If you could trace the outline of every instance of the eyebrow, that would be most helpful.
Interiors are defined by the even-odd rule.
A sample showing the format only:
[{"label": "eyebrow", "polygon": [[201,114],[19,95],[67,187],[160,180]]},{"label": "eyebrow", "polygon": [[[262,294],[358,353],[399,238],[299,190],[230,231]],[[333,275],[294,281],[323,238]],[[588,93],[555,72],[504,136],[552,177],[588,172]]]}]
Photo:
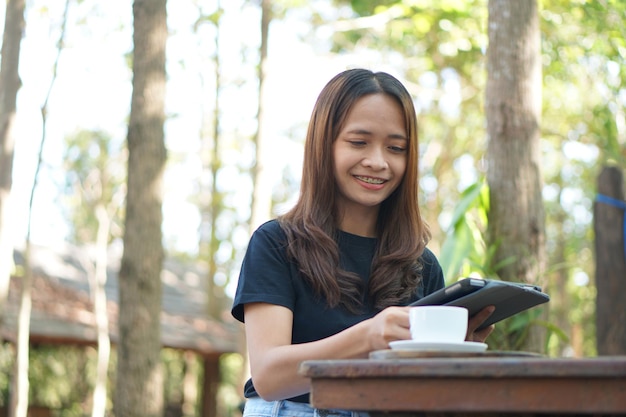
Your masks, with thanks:
[{"label": "eyebrow", "polygon": [[[345,133],[355,134],[370,135],[374,134],[370,131],[365,129],[360,129],[356,128],[358,129],[354,129],[347,132]],[[408,141],[408,137],[405,136],[401,134],[391,134],[386,137],[393,139],[404,140]]]}]

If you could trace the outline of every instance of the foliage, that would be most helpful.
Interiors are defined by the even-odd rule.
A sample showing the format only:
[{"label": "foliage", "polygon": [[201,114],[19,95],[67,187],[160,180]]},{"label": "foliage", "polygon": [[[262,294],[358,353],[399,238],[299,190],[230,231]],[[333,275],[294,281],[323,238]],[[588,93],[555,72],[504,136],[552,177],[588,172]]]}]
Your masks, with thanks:
[{"label": "foliage", "polygon": [[[485,234],[489,207],[487,183],[483,180],[471,185],[461,193],[461,197],[452,217],[450,229],[447,234],[442,248],[442,252],[439,258],[448,284],[460,277],[472,276],[482,278],[498,279],[498,271],[505,265],[515,260],[507,259],[499,263],[493,263],[493,257],[496,247],[487,245],[483,238]],[[553,335],[552,343],[556,343],[569,340],[565,332],[552,322],[545,320],[545,306],[539,306],[514,316],[498,323],[489,338],[490,349],[499,350],[519,350],[523,347],[530,328],[534,326],[542,326],[548,331],[548,341]],[[547,344],[543,349],[547,354],[549,349]]]},{"label": "foliage", "polygon": [[[287,20],[306,15],[312,28],[309,34],[299,36],[314,39],[317,49],[327,45],[314,37],[319,26],[332,28],[331,52],[346,55],[370,50],[376,52],[376,63],[396,69],[404,78],[419,111],[421,154],[421,202],[434,235],[430,247],[438,252],[448,281],[474,274],[489,276],[500,268],[490,261],[494,248],[486,247],[483,239],[488,203],[483,177],[486,169],[483,159],[487,141],[483,108],[484,103],[487,0],[445,0],[437,2],[422,0],[331,0],[336,7],[327,7],[330,1],[283,0],[274,2],[274,18]],[[540,13],[542,34],[543,90],[542,146],[548,261],[548,294],[562,294],[571,303],[567,311],[533,310],[500,323],[490,343],[505,349],[514,349],[529,323],[545,327],[549,333],[546,349],[551,355],[575,354],[590,356],[595,355],[593,236],[591,210],[595,195],[595,180],[602,165],[612,163],[626,168],[626,129],[624,122],[626,95],[626,2],[619,0],[542,0]],[[223,207],[218,224],[217,277],[224,286],[233,274],[248,234],[245,224],[249,204],[234,195],[228,187],[237,182],[245,190],[251,182],[248,174],[253,162],[248,132],[238,126],[229,132],[224,124],[221,160],[223,167],[218,184]],[[126,158],[119,140],[105,131],[79,131],[68,139],[65,155],[67,214],[76,242],[94,241],[86,226],[93,224],[93,211],[73,188],[112,168],[112,190],[102,190],[108,200],[125,175],[116,169]],[[91,349],[62,348],[54,353],[42,347],[31,354],[31,394],[46,404],[64,404],[68,417],[84,413],[89,381],[93,378]],[[226,408],[233,410],[239,395],[238,381],[229,380],[242,366],[240,355],[225,355],[222,361],[224,384],[219,391]],[[246,44],[236,54],[247,69],[236,75],[225,74],[222,94],[227,98],[236,90],[245,91],[244,84],[256,68]],[[183,366],[178,352],[164,352],[168,376],[165,389],[171,397],[178,397]],[[7,348],[0,349],[0,400],[6,401],[12,356]],[[289,170],[275,189],[275,198],[286,202],[298,187]],[[203,176],[194,185],[189,202],[196,207],[204,203],[210,180]],[[192,58],[183,58],[167,65],[171,78],[188,77]],[[214,51],[198,30],[196,49],[191,47],[193,59]],[[170,172],[193,161],[196,156],[173,153],[168,168]],[[191,21],[215,23],[220,15],[210,12]],[[208,82],[199,95],[211,98],[213,85]],[[566,274],[564,286],[556,280],[557,272]],[[69,381],[77,383],[74,394],[66,389]],[[211,65],[200,68],[203,73],[210,74]],[[254,100],[236,100],[239,106]],[[517,335],[505,340],[503,333]],[[77,370],[77,363],[84,364],[84,369]],[[303,136],[297,130],[291,136]],[[176,116],[168,121],[174,126]]]},{"label": "foliage", "polygon": [[[623,70],[626,66],[626,28],[626,3],[618,1],[571,1],[552,0],[544,1],[541,15],[544,76],[543,136],[544,140],[544,199],[547,217],[547,242],[551,265],[562,265],[569,279],[565,288],[549,288],[553,291],[566,291],[571,307],[567,312],[570,325],[567,331],[578,354],[595,355],[594,307],[595,302],[592,215],[592,207],[596,191],[596,179],[602,167],[613,163],[626,168],[626,131],[624,127],[626,100],[626,74]],[[551,350],[556,353],[565,354],[570,348],[552,341]],[[549,276],[549,282],[555,282],[553,271]]]},{"label": "foliage", "polygon": [[115,141],[108,133],[101,131],[90,131],[82,130],[71,136],[67,137],[64,157],[66,173],[65,192],[66,212],[72,231],[72,236],[75,243],[95,242],[98,228],[95,207],[99,205],[106,206],[111,217],[111,239],[122,237],[122,213],[126,174],[125,168],[126,156],[123,142]]},{"label": "foliage", "polygon": [[239,415],[241,403],[241,394],[240,377],[244,364],[243,357],[237,353],[221,355],[220,364],[222,383],[219,389],[218,395],[221,415],[228,416],[235,416]]},{"label": "foliage", "polygon": [[[41,406],[53,409],[58,417],[79,417],[89,413],[86,402],[89,398],[92,388],[86,375],[95,374],[95,351],[82,348],[65,346],[57,347],[40,345],[31,347],[29,363],[29,381],[31,388],[29,394],[29,402],[31,406]],[[9,378],[13,373],[14,367],[12,347],[6,342],[0,348],[0,372],[5,378],[0,378],[0,405],[6,406],[9,398]]]},{"label": "foliage", "polygon": [[15,356],[13,347],[7,343],[0,344],[0,406],[6,407],[9,402],[9,393],[14,364]]},{"label": "foliage", "polygon": [[[592,277],[594,272],[592,219],[591,212],[595,191],[595,180],[603,164],[626,166],[626,130],[624,122],[626,102],[626,40],[626,3],[619,1],[584,1],[546,0],[541,2],[540,21],[542,34],[543,94],[542,146],[548,265],[546,291],[550,293],[562,292],[564,298],[573,302],[562,321],[569,323],[565,328],[551,329],[550,352],[557,355],[570,353],[569,343],[579,344],[573,349],[580,355],[593,355],[593,309],[587,308],[595,302]],[[476,184],[486,168],[483,163],[486,139],[483,110],[483,95],[485,80],[484,56],[486,49],[486,1],[453,0],[434,3],[417,0],[408,1],[336,0],[337,4],[350,5],[357,20],[379,16],[378,25],[365,28],[354,25],[348,30],[337,32],[334,37],[336,50],[346,53],[360,48],[377,50],[403,72],[414,93],[420,114],[422,145],[426,148],[422,157],[422,201],[428,210],[426,214],[434,232],[433,246],[445,240],[440,252],[448,280],[455,279],[456,274],[466,275],[482,265],[493,271],[498,265],[489,265],[490,248],[485,248],[478,229],[479,210],[473,207],[472,218],[462,221],[455,208],[463,212],[471,193],[478,191],[469,186]],[[565,287],[557,286],[556,273],[565,273],[569,284]],[[532,317],[519,316],[519,320],[533,321]],[[566,337],[584,332],[584,336]]]},{"label": "foliage", "polygon": [[[82,347],[39,345],[31,349],[29,376],[31,387],[29,405],[51,408],[55,417],[82,417],[91,413],[91,399],[96,370],[97,353],[94,347]],[[193,353],[172,349],[163,349],[161,355],[164,371],[164,402],[174,408],[182,403],[185,373],[190,372],[196,381],[201,385],[203,368],[201,358]],[[242,365],[242,357],[236,353],[223,356],[221,363],[221,373],[224,379],[220,385],[218,403],[221,410],[220,415],[225,416],[236,415],[239,402],[238,382],[235,377]],[[6,343],[0,346],[0,407],[8,405],[10,377],[14,366],[12,347]],[[109,367],[110,380],[115,382],[116,355],[113,350]],[[107,410],[111,412],[114,392],[110,392]],[[185,355],[191,356],[191,360],[185,360]],[[198,400],[195,407],[201,407]],[[111,383],[113,391],[116,384]],[[192,364],[188,369],[186,364]]]},{"label": "foliage", "polygon": [[468,187],[461,195],[460,200],[452,215],[451,226],[443,245],[439,259],[448,283],[460,276],[464,277],[469,276],[476,272],[476,268],[484,273],[484,267],[487,253],[483,238],[484,228],[487,222],[488,204],[488,188],[484,182],[479,182]]}]

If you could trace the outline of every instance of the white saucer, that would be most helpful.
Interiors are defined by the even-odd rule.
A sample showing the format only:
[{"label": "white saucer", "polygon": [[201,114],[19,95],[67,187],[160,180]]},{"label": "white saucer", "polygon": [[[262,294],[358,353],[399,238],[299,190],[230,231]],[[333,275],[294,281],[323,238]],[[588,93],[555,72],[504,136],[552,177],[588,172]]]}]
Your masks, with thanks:
[{"label": "white saucer", "polygon": [[461,352],[483,352],[487,349],[488,345],[484,343],[467,341],[459,343],[433,342],[418,342],[411,340],[397,340],[389,343],[390,348],[394,350],[430,351]]}]

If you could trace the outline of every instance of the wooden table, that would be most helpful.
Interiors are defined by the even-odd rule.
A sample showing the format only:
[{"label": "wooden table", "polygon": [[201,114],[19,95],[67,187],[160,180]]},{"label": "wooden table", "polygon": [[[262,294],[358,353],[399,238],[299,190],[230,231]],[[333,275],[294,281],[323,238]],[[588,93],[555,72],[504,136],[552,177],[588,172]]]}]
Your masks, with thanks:
[{"label": "wooden table", "polygon": [[348,360],[307,361],[302,363],[299,373],[311,379],[311,405],[323,409],[343,409],[369,411],[372,416],[482,416],[583,415],[605,416],[626,415],[626,356],[577,359],[557,359],[527,356],[499,356],[491,355],[466,357],[432,357]]}]

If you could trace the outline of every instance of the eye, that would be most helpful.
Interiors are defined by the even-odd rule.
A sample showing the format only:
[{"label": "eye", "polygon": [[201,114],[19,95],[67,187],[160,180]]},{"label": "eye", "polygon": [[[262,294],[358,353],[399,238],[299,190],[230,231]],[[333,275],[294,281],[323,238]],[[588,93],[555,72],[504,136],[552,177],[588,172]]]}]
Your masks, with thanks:
[{"label": "eye", "polygon": [[366,141],[362,140],[352,139],[354,140],[349,140],[349,143],[354,146],[357,147],[361,147],[366,145]]},{"label": "eye", "polygon": [[389,148],[392,152],[397,153],[404,153],[406,152],[406,148],[402,146],[399,146],[395,145],[393,146],[389,146]]}]

